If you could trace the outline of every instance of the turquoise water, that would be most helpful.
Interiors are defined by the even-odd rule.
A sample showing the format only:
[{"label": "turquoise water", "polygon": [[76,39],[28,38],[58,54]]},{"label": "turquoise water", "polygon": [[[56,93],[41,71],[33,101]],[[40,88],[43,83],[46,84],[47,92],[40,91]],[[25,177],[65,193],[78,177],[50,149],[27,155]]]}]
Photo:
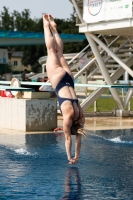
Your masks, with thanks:
[{"label": "turquoise water", "polygon": [[66,156],[64,145],[64,135],[62,134],[54,135],[56,134],[30,134],[22,136],[17,135],[17,140],[15,135],[8,135],[3,133],[0,136],[0,200],[68,200],[110,200],[114,199],[125,200],[133,200],[133,130],[114,130],[112,131],[87,131],[88,136],[87,139],[83,138],[80,159],[78,165],[69,165]]}]

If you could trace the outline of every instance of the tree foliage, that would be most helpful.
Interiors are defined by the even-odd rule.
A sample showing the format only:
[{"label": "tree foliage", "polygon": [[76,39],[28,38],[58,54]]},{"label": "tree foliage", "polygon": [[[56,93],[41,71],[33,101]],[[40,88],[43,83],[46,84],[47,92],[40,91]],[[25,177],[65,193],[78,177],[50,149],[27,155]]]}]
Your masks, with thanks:
[{"label": "tree foliage", "polygon": [[7,72],[11,72],[12,70],[11,71],[11,66],[7,64],[0,64],[0,75],[1,75]]},{"label": "tree foliage", "polygon": [[[24,9],[21,13],[17,11],[12,11],[14,12],[10,13],[8,8],[4,7],[3,6],[3,11],[1,11],[0,16],[0,30],[16,31],[37,32],[43,32],[43,22],[42,18],[40,19],[31,19],[30,14],[30,10],[28,9]],[[12,49],[15,51],[23,51],[23,55],[22,62],[25,66],[30,65],[32,66],[32,71],[37,72],[41,71],[41,67],[38,61],[39,58],[45,55],[46,57],[47,53],[46,49],[45,44],[43,45],[34,45],[20,46],[8,47],[8,50],[9,48],[11,53]],[[59,33],[70,34],[79,34],[78,29],[79,28],[75,26],[76,22],[76,14],[75,9],[73,9],[73,13],[71,14],[70,19],[65,20],[63,19],[54,19],[57,24],[57,29]],[[80,51],[88,44],[87,40],[82,41],[84,42],[74,43],[65,43],[64,46],[64,53],[75,53]]]}]

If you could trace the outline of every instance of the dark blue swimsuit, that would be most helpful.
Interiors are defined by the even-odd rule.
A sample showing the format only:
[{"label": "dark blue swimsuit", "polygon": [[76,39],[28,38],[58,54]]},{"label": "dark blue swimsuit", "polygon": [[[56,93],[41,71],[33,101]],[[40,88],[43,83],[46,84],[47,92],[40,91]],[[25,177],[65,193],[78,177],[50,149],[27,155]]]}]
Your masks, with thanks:
[{"label": "dark blue swimsuit", "polygon": [[71,87],[74,89],[74,82],[72,78],[69,74],[69,73],[66,72],[66,73],[62,79],[60,80],[55,89],[56,94],[59,102],[60,109],[61,111],[61,106],[64,101],[69,100],[72,104],[74,110],[74,106],[73,105],[75,101],[79,109],[79,113],[80,111],[79,103],[78,99],[73,99],[61,97],[58,95],[59,90],[64,87],[66,86]]}]

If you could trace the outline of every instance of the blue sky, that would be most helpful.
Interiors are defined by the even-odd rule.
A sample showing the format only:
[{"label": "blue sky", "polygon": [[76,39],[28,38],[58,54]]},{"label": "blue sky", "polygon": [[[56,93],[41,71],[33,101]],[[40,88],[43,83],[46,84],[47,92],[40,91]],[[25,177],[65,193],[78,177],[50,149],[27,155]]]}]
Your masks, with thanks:
[{"label": "blue sky", "polygon": [[0,0],[0,13],[3,9],[3,5],[4,6],[8,8],[10,13],[14,10],[21,12],[25,9],[29,9],[31,12],[31,17],[32,19],[37,18],[41,18],[43,13],[48,13],[53,15],[53,17],[58,18],[65,19],[70,18],[70,14],[74,13],[73,12],[73,7],[69,0]]}]

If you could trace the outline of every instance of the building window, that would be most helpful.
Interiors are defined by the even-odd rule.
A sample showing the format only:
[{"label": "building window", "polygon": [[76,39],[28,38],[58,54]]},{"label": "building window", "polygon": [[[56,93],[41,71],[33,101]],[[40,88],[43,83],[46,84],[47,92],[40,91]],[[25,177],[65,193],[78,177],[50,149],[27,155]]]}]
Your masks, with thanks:
[{"label": "building window", "polygon": [[18,66],[18,61],[14,61],[14,66]]}]

